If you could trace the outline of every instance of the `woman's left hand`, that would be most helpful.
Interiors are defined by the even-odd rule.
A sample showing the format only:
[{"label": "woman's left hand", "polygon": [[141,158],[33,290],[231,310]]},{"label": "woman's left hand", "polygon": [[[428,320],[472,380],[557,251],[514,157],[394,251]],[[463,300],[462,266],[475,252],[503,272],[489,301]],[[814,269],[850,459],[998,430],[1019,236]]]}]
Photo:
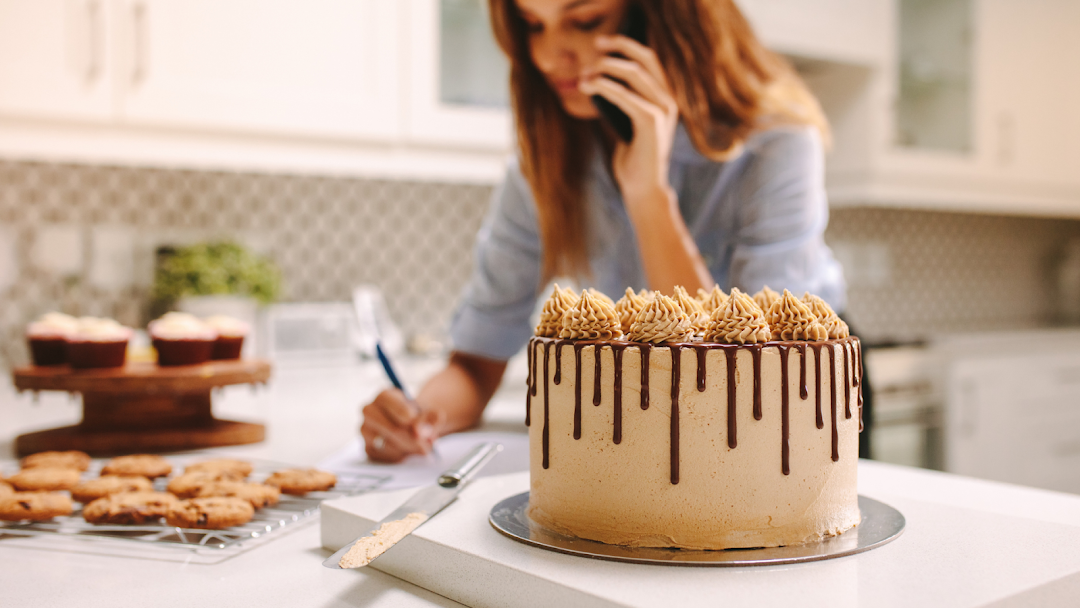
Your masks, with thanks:
[{"label": "woman's left hand", "polygon": [[[605,55],[590,73],[585,74],[579,87],[584,94],[602,96],[624,111],[632,121],[634,134],[631,142],[617,141],[613,157],[613,171],[629,213],[634,217],[641,206],[669,194],[668,165],[679,113],[671,87],[655,52],[651,49],[626,36],[601,36],[596,39],[597,48]],[[626,58],[610,56],[617,52]],[[625,83],[616,82],[613,77]]]}]

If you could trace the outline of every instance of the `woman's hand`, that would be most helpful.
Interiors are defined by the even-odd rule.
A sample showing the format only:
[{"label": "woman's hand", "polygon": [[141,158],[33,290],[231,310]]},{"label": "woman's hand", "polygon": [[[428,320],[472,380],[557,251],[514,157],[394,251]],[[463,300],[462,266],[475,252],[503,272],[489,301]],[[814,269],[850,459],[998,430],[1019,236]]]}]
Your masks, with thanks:
[{"label": "woman's hand", "polygon": [[363,407],[363,421],[360,431],[365,443],[365,450],[369,458],[375,461],[396,463],[413,454],[428,454],[439,435],[439,429],[445,421],[445,414],[439,410],[422,410],[414,403],[406,399],[401,390],[389,389],[380,393],[373,402]]},{"label": "woman's hand", "polygon": [[[591,72],[585,74],[579,88],[584,94],[602,96],[624,111],[632,121],[634,136],[629,144],[620,140],[616,144],[613,157],[613,171],[632,219],[639,216],[642,207],[673,198],[669,195],[668,166],[679,112],[670,84],[654,51],[626,36],[601,36],[596,39],[597,48],[605,55]],[[613,57],[611,53],[622,54],[625,58]],[[613,77],[625,83],[616,82]]]}]

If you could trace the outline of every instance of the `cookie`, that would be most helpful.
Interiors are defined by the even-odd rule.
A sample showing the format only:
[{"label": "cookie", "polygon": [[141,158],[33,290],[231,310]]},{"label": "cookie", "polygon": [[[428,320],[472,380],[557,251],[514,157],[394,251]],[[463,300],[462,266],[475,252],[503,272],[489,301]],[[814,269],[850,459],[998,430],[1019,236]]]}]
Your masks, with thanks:
[{"label": "cookie", "polygon": [[63,468],[86,471],[89,467],[91,461],[89,455],[80,451],[48,451],[32,454],[22,459],[21,465],[23,469],[36,468]]},{"label": "cookie", "polygon": [[245,524],[254,516],[254,509],[250,502],[240,498],[230,497],[211,497],[207,498],[197,498],[181,501],[170,508],[166,516],[167,525],[184,528],[219,529]]},{"label": "cookie", "polygon": [[301,495],[308,492],[328,490],[336,484],[336,476],[331,473],[314,469],[289,469],[275,472],[265,480],[265,484],[278,487],[284,493],[294,495]]},{"label": "cookie", "polygon": [[0,498],[6,497],[14,493],[15,489],[11,485],[4,481],[0,479]]},{"label": "cookie", "polygon": [[0,498],[0,520],[9,521],[17,521],[26,520],[41,521],[72,514],[73,506],[71,499],[66,494],[47,492],[18,492],[7,496]]},{"label": "cookie", "polygon": [[100,474],[107,475],[141,476],[151,479],[166,476],[172,471],[172,465],[162,457],[156,455],[140,454],[138,455],[122,456],[111,459],[103,468]]},{"label": "cookie", "polygon": [[123,525],[155,523],[167,514],[168,510],[180,501],[171,494],[163,492],[144,491],[117,493],[95,500],[84,507],[83,516],[87,522],[95,524],[118,524]]},{"label": "cookie", "polygon": [[212,482],[239,482],[243,479],[233,472],[224,470],[220,471],[206,471],[186,473],[170,480],[167,487],[168,491],[182,498],[191,498],[196,496],[199,488]]},{"label": "cookie", "polygon": [[101,498],[114,494],[128,492],[147,492],[153,489],[152,483],[146,477],[108,475],[82,482],[70,490],[72,495],[76,501],[86,504]]},{"label": "cookie", "polygon": [[247,478],[251,473],[254,467],[249,463],[244,461],[231,459],[213,459],[195,463],[190,465],[185,468],[185,473],[202,472],[211,472],[224,471],[233,472],[241,478]]},{"label": "cookie", "polygon": [[256,509],[277,505],[280,499],[280,491],[277,487],[253,483],[226,481],[210,482],[198,487],[194,495],[196,497],[234,497],[246,500]]},{"label": "cookie", "polygon": [[32,492],[66,490],[70,489],[79,483],[80,472],[73,469],[37,467],[23,470],[6,479],[16,490]]}]

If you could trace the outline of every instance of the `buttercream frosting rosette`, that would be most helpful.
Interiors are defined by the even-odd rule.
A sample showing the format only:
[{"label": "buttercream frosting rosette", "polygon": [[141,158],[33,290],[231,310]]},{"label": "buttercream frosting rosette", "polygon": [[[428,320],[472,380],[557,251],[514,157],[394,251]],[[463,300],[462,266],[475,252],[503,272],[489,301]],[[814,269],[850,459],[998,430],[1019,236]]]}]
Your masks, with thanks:
[{"label": "buttercream frosting rosette", "polygon": [[781,294],[773,290],[766,284],[762,289],[753,295],[753,298],[760,308],[764,311],[768,312],[776,301],[780,299]]},{"label": "buttercream frosting rosette", "polygon": [[535,330],[535,335],[542,337],[558,337],[563,314],[568,310],[576,306],[578,302],[578,297],[572,290],[560,288],[556,282],[552,294],[544,304],[540,314],[539,322]]},{"label": "buttercream frosting rosette", "polygon": [[559,338],[579,340],[615,340],[623,337],[619,317],[609,300],[595,296],[587,289],[581,295],[576,306],[565,311],[560,323]]},{"label": "buttercream frosting rosette", "polygon": [[193,315],[180,312],[170,312],[149,324],[148,329],[152,343],[158,354],[158,364],[164,366],[189,365],[203,363],[210,360],[218,335],[217,331]]},{"label": "buttercream frosting rosette", "polygon": [[67,362],[67,339],[78,329],[78,322],[76,318],[57,312],[50,312],[29,324],[26,331],[26,336],[33,363],[40,366],[60,365]]},{"label": "buttercream frosting rosette", "polygon": [[717,284],[713,288],[710,292],[702,289],[698,290],[698,299],[707,315],[711,315],[715,310],[723,305],[727,302],[729,295],[723,292]]},{"label": "buttercream frosting rosette", "polygon": [[624,334],[629,334],[631,326],[636,316],[647,304],[650,298],[647,292],[635,293],[632,289],[628,287],[624,295],[615,305],[615,310],[619,316],[621,328]]},{"label": "buttercream frosting rosette", "polygon": [[73,368],[106,368],[123,366],[126,361],[127,344],[133,334],[132,330],[111,319],[90,317],[80,317],[75,330],[67,337],[67,359]]},{"label": "buttercream frosting rosette", "polygon": [[709,319],[709,315],[705,311],[700,302],[689,294],[683,286],[676,286],[674,289],[674,296],[673,298],[684,311],[690,323],[693,335],[699,337],[704,335],[705,329]]},{"label": "buttercream frosting rosette", "polygon": [[768,312],[766,317],[771,329],[773,340],[790,340],[823,341],[828,339],[828,333],[824,326],[819,322],[808,306],[785,289],[781,297],[773,303]]},{"label": "buttercream frosting rosette", "polygon": [[840,339],[848,337],[850,333],[848,325],[844,322],[824,300],[818,296],[806,292],[803,297],[803,301],[810,309],[821,324],[825,327],[829,339]]},{"label": "buttercream frosting rosette", "polygon": [[771,339],[771,332],[763,311],[750,296],[734,287],[726,302],[712,313],[705,336],[707,342],[734,344],[763,343]]},{"label": "buttercream frosting rosette", "polygon": [[672,298],[658,293],[637,315],[632,325],[628,337],[630,341],[655,343],[674,342],[690,342],[693,338],[693,329],[687,315],[680,305]]}]

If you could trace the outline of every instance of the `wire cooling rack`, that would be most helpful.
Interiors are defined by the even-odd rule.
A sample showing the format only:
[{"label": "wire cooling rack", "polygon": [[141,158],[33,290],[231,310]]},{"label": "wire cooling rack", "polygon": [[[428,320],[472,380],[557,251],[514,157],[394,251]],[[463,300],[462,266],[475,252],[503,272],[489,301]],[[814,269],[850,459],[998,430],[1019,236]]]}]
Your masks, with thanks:
[{"label": "wire cooling rack", "polygon": [[[307,522],[314,521],[323,500],[360,494],[377,489],[389,480],[389,476],[338,474],[337,484],[329,491],[308,493],[302,497],[282,494],[279,505],[257,509],[252,520],[246,524],[219,530],[188,529],[169,526],[163,522],[149,525],[97,525],[86,522],[82,516],[82,507],[78,502],[72,515],[41,522],[0,522],[0,540],[12,537],[47,537],[51,540],[76,539],[104,541],[83,547],[93,553],[139,557],[146,557],[142,552],[148,551],[160,558],[169,559],[168,553],[181,555],[186,562],[217,563],[277,537]],[[255,467],[248,481],[260,482],[275,471],[294,467],[285,464],[243,458]],[[187,464],[221,456],[205,454],[166,457],[174,467],[174,475],[180,473]],[[107,460],[95,460],[82,479],[95,478]],[[159,479],[154,482],[155,490],[164,492],[168,479]]]}]

